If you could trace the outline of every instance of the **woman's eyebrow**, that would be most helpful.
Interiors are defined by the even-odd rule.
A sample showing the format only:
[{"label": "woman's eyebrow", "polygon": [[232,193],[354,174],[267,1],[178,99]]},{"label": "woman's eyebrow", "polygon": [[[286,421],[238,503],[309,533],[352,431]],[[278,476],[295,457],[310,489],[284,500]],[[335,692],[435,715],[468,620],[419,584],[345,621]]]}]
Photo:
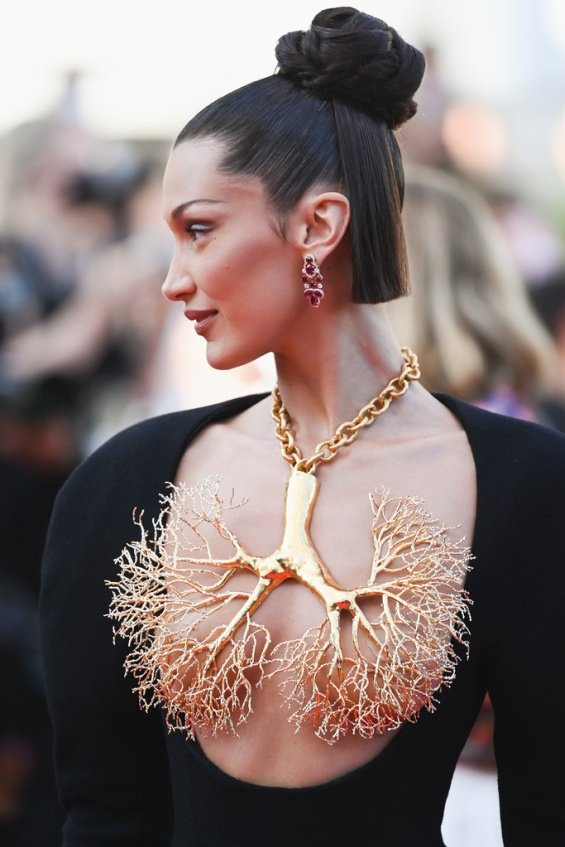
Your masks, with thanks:
[{"label": "woman's eyebrow", "polygon": [[171,215],[172,220],[176,220],[186,209],[195,204],[201,203],[220,204],[226,202],[222,200],[216,200],[204,198],[199,198],[192,200],[188,201],[181,204],[174,209]]}]

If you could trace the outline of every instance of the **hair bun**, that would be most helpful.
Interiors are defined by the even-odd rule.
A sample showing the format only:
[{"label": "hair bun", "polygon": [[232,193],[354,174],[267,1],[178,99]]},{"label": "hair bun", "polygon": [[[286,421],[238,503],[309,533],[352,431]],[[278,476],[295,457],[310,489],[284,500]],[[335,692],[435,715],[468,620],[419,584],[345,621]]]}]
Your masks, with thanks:
[{"label": "hair bun", "polygon": [[398,127],[415,114],[417,106],[412,98],[421,83],[425,66],[423,54],[405,41],[383,21],[350,7],[340,7],[322,11],[316,15],[309,30],[292,32],[281,37],[275,49],[279,73],[293,79],[303,87],[325,98],[335,98],[370,113],[373,117],[384,121],[392,130]]}]

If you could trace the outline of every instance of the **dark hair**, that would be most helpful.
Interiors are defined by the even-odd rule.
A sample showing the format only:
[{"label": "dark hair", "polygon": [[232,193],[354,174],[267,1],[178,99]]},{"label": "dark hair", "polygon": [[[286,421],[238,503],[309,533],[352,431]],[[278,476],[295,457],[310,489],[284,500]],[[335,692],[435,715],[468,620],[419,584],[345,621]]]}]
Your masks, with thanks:
[{"label": "dark hair", "polygon": [[319,12],[308,31],[291,32],[282,37],[275,48],[279,72],[228,94],[206,107],[183,128],[174,146],[188,139],[211,136],[227,143],[227,153],[221,164],[223,172],[257,176],[264,182],[275,210],[284,217],[310,188],[321,183],[333,183],[348,197],[351,208],[350,234],[353,278],[352,301],[365,303],[384,302],[408,293],[408,272],[401,216],[404,188],[404,176],[399,148],[393,131],[417,111],[413,96],[421,81],[425,65],[422,53],[403,41],[387,23],[347,6]]}]

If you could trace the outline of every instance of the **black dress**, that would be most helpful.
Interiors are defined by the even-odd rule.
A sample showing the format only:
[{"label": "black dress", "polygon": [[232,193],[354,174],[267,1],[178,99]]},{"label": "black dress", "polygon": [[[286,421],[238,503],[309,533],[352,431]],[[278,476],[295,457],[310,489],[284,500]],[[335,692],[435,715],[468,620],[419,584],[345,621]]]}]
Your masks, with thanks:
[{"label": "black dress", "polygon": [[565,581],[565,438],[547,429],[482,411],[443,395],[438,398],[459,418],[470,442],[477,471],[477,514],[473,542],[474,566],[466,585],[473,599],[470,660],[459,663],[454,684],[441,693],[438,709],[403,727],[376,758],[347,775],[318,786],[301,789],[261,787],[227,776],[207,759],[196,742],[187,741],[180,733],[166,733],[160,712],[142,713],[122,669],[127,644],[112,645],[112,624],[105,616],[111,599],[105,580],[116,578],[115,558],[132,536],[132,507],[144,508],[147,522],[159,512],[158,494],[175,475],[185,447],[201,428],[242,411],[266,395],[254,395],[199,409],[159,417],[130,428],[104,445],[75,472],[57,500],[46,551],[42,599],[42,638],[49,700],[55,733],[59,788],[68,812],[63,847],[284,847],[337,847],[347,843],[383,847],[442,847],[441,822],[453,769],[486,691],[490,692],[495,712],[495,739],[504,843],[513,847],[563,847],[565,843]]}]

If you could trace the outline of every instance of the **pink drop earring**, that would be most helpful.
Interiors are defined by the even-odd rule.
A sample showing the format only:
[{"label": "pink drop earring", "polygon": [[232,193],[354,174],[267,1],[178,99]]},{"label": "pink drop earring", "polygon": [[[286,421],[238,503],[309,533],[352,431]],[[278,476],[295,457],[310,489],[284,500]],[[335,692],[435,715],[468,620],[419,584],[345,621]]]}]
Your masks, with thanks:
[{"label": "pink drop earring", "polygon": [[301,278],[304,285],[304,294],[313,307],[318,307],[324,295],[323,282],[323,277],[316,259],[312,253],[305,256],[301,274]]}]

